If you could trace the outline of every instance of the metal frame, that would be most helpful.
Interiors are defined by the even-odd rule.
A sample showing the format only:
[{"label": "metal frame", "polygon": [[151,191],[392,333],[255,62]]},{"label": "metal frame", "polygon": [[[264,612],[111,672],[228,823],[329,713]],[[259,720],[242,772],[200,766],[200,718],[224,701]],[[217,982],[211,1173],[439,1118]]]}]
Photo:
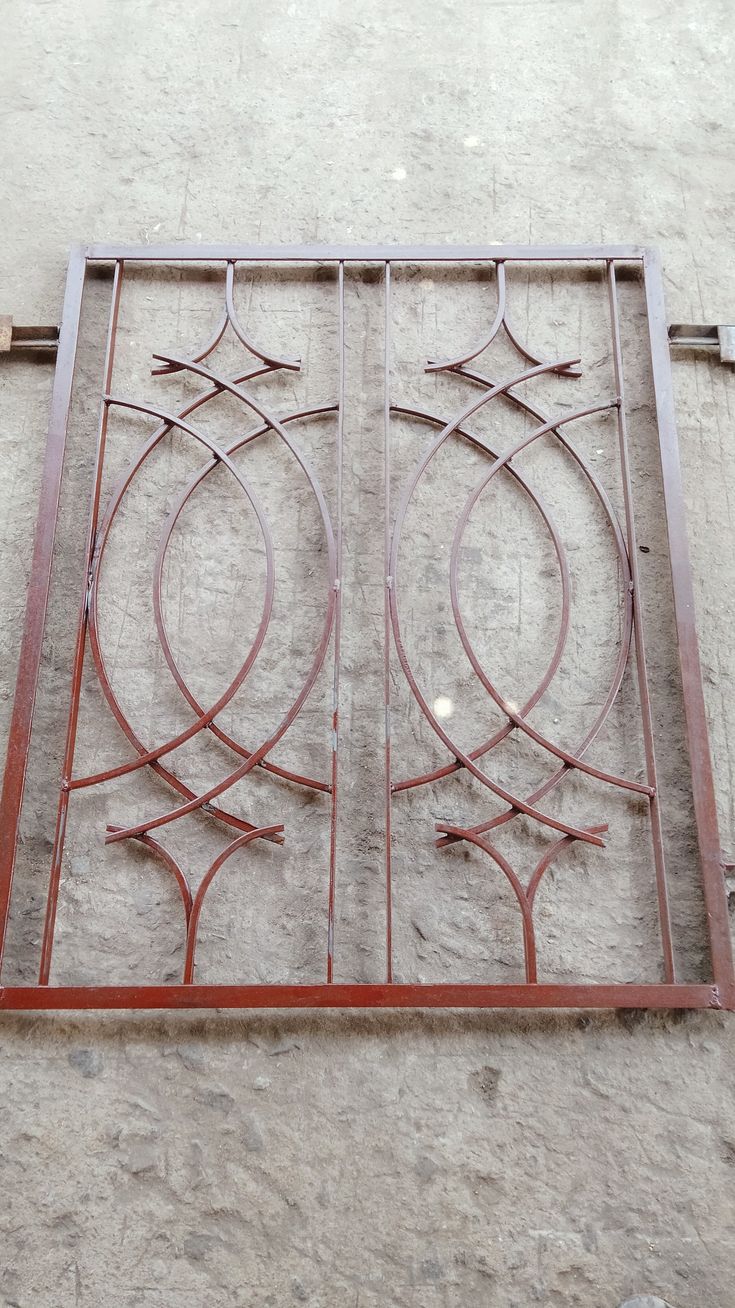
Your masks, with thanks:
[{"label": "metal frame", "polygon": [[[77,247],[70,255],[19,672],[0,804],[0,953],[4,944],[45,622],[83,291],[88,264],[115,264],[92,496],[67,739],[38,986],[0,987],[0,1009],[263,1008],[263,1007],[586,1007],[735,1008],[735,984],[693,604],[668,343],[658,252],[637,246],[488,247],[220,246]],[[100,524],[101,479],[108,417],[114,403],[153,415],[161,422],[146,446],[176,427],[203,441],[184,419],[203,399],[175,416],[110,395],[117,319],[125,262],[222,262],[227,274],[224,318],[211,342],[192,359],[158,355],[158,373],[187,369],[212,384],[211,396],[228,390],[258,412],[264,425],[249,437],[275,430],[295,453],[285,425],[238,388],[249,376],[299,365],[294,360],[273,359],[246,336],[235,316],[231,287],[236,262],[319,263],[337,266],[340,339],[338,404],[310,412],[337,411],[336,459],[340,489],[334,533],[318,487],[298,455],[320,504],[329,548],[330,592],[325,627],[307,685],[284,720],[283,732],[293,721],[331,646],[333,657],[333,753],[328,783],[288,774],[301,784],[330,792],[330,852],[325,982],[313,985],[204,985],[193,982],[196,926],[205,888],[233,850],[260,838],[282,841],[282,826],[257,829],[213,806],[219,794],[258,764],[279,772],[266,758],[278,733],[253,752],[229,741],[245,760],[224,782],[195,796],[159,761],[180,742],[210,724],[241,683],[250,662],[217,703],[206,711],[190,695],[170,658],[168,663],[197,715],[194,725],[175,741],[148,751],[115,709],[114,695],[95,644],[95,572],[114,510],[115,500]],[[525,801],[500,789],[476,763],[493,742],[464,755],[424,703],[403,650],[395,582],[400,525],[413,489],[435,451],[476,409],[500,392],[539,419],[532,439],[551,431],[568,448],[559,428],[566,422],[604,408],[616,408],[625,515],[619,553],[628,577],[628,645],[634,632],[647,772],[645,785],[606,775],[581,757],[603,721],[610,704],[576,753],[567,753],[538,735],[518,712],[495,692],[468,643],[455,593],[460,528],[453,544],[452,603],[455,621],[476,672],[508,718],[508,730],[522,729],[558,757],[561,765],[553,780]],[[343,456],[345,263],[382,264],[385,276],[385,890],[387,907],[385,984],[335,984],[333,978],[341,593],[341,470]],[[641,613],[615,265],[636,263],[643,271],[694,805],[712,961],[712,981],[706,984],[677,984],[668,903]],[[184,984],[56,987],[48,984],[68,798],[76,787],[95,783],[148,764],[178,788],[186,802],[172,811],[125,829],[108,829],[107,842],[135,838],[156,852],[176,876],[188,918]],[[519,985],[400,984],[392,981],[391,812],[395,793],[464,767],[508,803],[507,813],[476,828],[439,826],[438,845],[466,839],[488,854],[512,884],[523,917],[526,982]],[[542,814],[535,803],[572,766],[649,798],[664,972],[663,984],[546,984],[536,979],[532,896],[551,859],[573,839],[601,845],[604,827],[575,828]],[[400,263],[493,263],[498,272],[498,313],[489,336],[462,357],[428,364],[430,371],[444,369],[482,387],[458,418],[444,425],[410,485],[406,488],[394,520],[390,506],[390,418],[395,411],[437,423],[438,419],[391,403],[391,266]],[[506,262],[600,262],[606,271],[617,395],[613,403],[548,420],[510,388],[542,371],[574,376],[578,359],[543,363],[520,343],[509,324],[503,293]],[[133,762],[89,779],[72,776],[82,665],[88,639],[107,699],[139,756]],[[395,649],[418,705],[441,738],[454,762],[428,776],[394,780],[390,744],[390,652]],[[239,831],[192,898],[184,875],[149,832],[203,805]],[[525,889],[486,834],[523,812],[557,829],[560,838]],[[497,385],[468,366],[502,328],[531,366],[510,381]],[[229,321],[258,366],[234,381],[219,377],[205,363]],[[226,451],[209,443],[212,465],[223,461],[256,505]],[[490,477],[518,451],[495,459]]]}]

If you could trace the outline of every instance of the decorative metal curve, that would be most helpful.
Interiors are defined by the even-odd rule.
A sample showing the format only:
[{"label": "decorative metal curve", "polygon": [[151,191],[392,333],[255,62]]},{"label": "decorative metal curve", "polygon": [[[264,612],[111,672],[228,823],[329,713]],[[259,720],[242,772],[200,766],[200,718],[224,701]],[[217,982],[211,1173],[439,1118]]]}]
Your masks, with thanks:
[{"label": "decorative metal curve", "polygon": [[[212,336],[207,343],[191,356],[191,362],[200,363],[211,354],[223,339],[227,326],[231,326],[235,335],[248,352],[267,366],[268,370],[282,369],[300,371],[301,360],[281,358],[260,348],[243,329],[234,305],[234,271],[237,260],[229,260],[226,265],[225,286],[225,308]],[[167,360],[163,367],[155,368],[151,370],[153,376],[171,375],[182,370],[183,364]]]},{"label": "decorative metal curve", "polygon": [[[317,500],[326,535],[330,574],[326,616],[321,640],[305,684],[275,733],[253,753],[231,740],[234,752],[245,755],[244,774],[259,763],[278,777],[330,793],[332,786],[270,763],[264,758],[293,722],[321,666],[329,642],[336,589],[334,537],[323,493],[305,458],[285,431],[285,426],[253,398],[240,391],[236,392],[264,421],[253,431],[228,443],[227,450],[185,420],[190,414],[243,382],[285,367],[297,369],[300,362],[279,359],[259,349],[243,329],[234,308],[234,261],[226,267],[224,312],[210,340],[191,359],[163,358],[164,368],[153,368],[153,375],[195,369],[215,350],[229,324],[243,346],[261,362],[232,380],[202,369],[213,385],[176,412],[111,394],[112,354],[110,346],[102,406],[104,431],[110,408],[121,407],[159,419],[158,424],[116,483],[102,521],[90,539],[87,592],[82,616],[100,683],[114,716],[137,752],[134,759],[111,768],[84,776],[65,775],[62,790],[63,818],[71,793],[128,775],[148,766],[166,781],[187,801],[186,811],[204,807],[208,813],[241,831],[223,856],[258,838],[283,843],[283,824],[254,825],[210,803],[214,795],[200,796],[160,761],[205,730],[218,730],[214,721],[244,683],[262,647],[271,617],[275,585],[273,540],[265,513],[250,483],[231,461],[230,454],[272,429],[279,434],[305,476]],[[208,710],[197,704],[195,720],[187,728],[162,743],[147,749],[132,727],[111,685],[100,641],[98,603],[101,566],[113,522],[131,482],[166,435],[178,430],[204,446],[212,456],[179,498],[178,507],[165,523],[154,569],[154,614],[166,661],[183,696],[191,704],[193,697],[176,664],[167,634],[161,599],[162,569],[171,532],[184,504],[213,468],[223,464],[239,484],[258,521],[265,549],[265,582],[261,618],[250,647],[235,677]],[[224,858],[215,861],[194,898],[185,875],[177,860],[147,830],[152,823],[131,831],[116,824],[107,825],[106,844],[133,837],[152,851],[175,876],[184,905],[187,924],[187,973],[192,972],[198,918],[206,889]],[[49,976],[64,826],[60,825],[55,843],[54,870],[49,892],[40,980],[45,985]],[[336,405],[322,405],[288,414],[284,422],[336,410]],[[120,279],[118,269],[113,317],[116,324]],[[73,746],[66,751],[73,761]]]},{"label": "decorative metal curve", "polygon": [[[559,538],[537,493],[510,460],[524,447],[549,430],[560,437],[559,427],[584,415],[592,409],[571,414],[555,420],[546,419],[543,426],[500,459],[479,437],[474,437],[459,427],[457,432],[495,460],[493,468],[470,498],[459,521],[466,523],[472,506],[492,476],[503,467],[519,481],[538,508],[549,529],[559,558]],[[614,511],[594,473],[566,440],[561,443],[575,458],[600,496],[615,536],[623,574],[622,590],[626,617],[624,635],[612,685],[605,702],[606,710],[596,722],[596,736],[617,694],[629,652],[632,623],[631,615],[632,603],[627,555]],[[490,686],[486,686],[511,722],[482,745],[466,752],[473,761],[485,754],[506,738],[518,718],[523,720],[548,687],[559,664],[567,629],[568,596],[562,571],[563,590],[561,630],[554,656],[540,685],[517,713]],[[558,755],[570,767],[577,767],[595,777],[647,795],[655,793],[652,787],[608,774],[581,759],[580,752],[564,751],[555,746],[549,751]],[[463,645],[468,641],[456,598],[457,576],[456,552],[461,542],[461,531],[459,523],[453,542],[450,582],[455,618]],[[464,764],[456,762],[422,775],[394,783],[394,792],[429,783],[457,771]],[[409,414],[446,426],[441,420],[417,410],[392,405],[393,411]],[[537,417],[543,416],[539,410],[524,404]],[[486,674],[479,667],[475,669],[481,681]],[[599,411],[615,408],[613,404],[599,406]],[[519,403],[519,397],[514,395],[509,397]],[[587,739],[580,750],[592,742]],[[527,732],[534,737],[532,728]]]},{"label": "decorative metal curve", "polygon": [[[90,583],[98,576],[102,556],[110,530],[123,498],[132,480],[151,452],[172,429],[168,423],[162,423],[146,440],[135,458],[118,480],[111,493],[107,508],[96,534],[89,569]],[[118,724],[139,755],[147,753],[147,748],[133,730],[114,691],[106,666],[102,649],[98,637],[98,584],[88,586],[86,603],[90,649],[102,691]],[[173,789],[187,799],[194,798],[195,794],[177,775],[156,760],[149,764],[152,770]],[[219,394],[219,388],[213,388],[192,399],[176,416],[183,419]],[[211,814],[227,825],[243,831],[255,829],[252,825],[222,809],[213,807]],[[242,379],[251,379],[272,369],[259,368],[242,375]],[[67,778],[68,789],[73,788],[73,779]]]},{"label": "decorative metal curve", "polygon": [[[193,352],[191,357],[197,361],[203,361],[215,350],[223,338],[230,320],[226,305],[211,337],[210,337],[204,346]],[[169,365],[151,369],[151,376],[167,376],[179,371],[181,369]],[[273,366],[259,354],[260,360],[267,363],[270,371]]]},{"label": "decorative metal curve", "polygon": [[[531,485],[525,474],[510,462],[505,469],[523,488],[533,501],[547,527],[553,543],[559,566],[562,595],[560,623],[554,650],[543,676],[520,710],[523,717],[538,703],[553,680],[562,658],[568,633],[568,623],[565,615],[569,612],[571,585],[567,557],[559,531],[542,497]],[[427,773],[392,783],[393,793],[421,786],[448,776],[461,769],[462,765],[456,761]],[[474,761],[492,749],[511,733],[512,727],[509,721],[483,744],[468,751],[469,757]],[[398,405],[391,405],[391,412],[418,418],[443,428],[447,421],[419,409]],[[465,426],[458,426],[455,431],[475,448],[495,459],[497,455],[480,437],[473,435]]]},{"label": "decorative metal curve", "polygon": [[[186,700],[198,715],[204,711],[185,681],[171,649],[161,601],[163,568],[172,532],[185,505],[195,490],[218,465],[214,459],[201,468],[180,493],[163,526],[154,567],[153,605],[156,625],[163,654],[175,681]],[[275,775],[301,786],[329,793],[331,789],[330,783],[310,778],[273,763],[267,759],[262,759],[260,766]],[[227,734],[213,719],[208,725],[208,729],[237,754],[247,759],[253,753]],[[269,424],[264,423],[226,446],[226,454],[231,455],[271,430]],[[282,420],[284,424],[312,417],[336,412],[337,405],[323,405],[286,415]]]},{"label": "decorative metal curve", "polygon": [[462,645],[479,680],[510,721],[536,743],[555,755],[569,767],[575,768],[609,784],[650,796],[656,792],[653,787],[605,771],[557,745],[529,724],[524,715],[515,710],[498,692],[479,660],[466,630],[460,607],[458,592],[458,574],[459,552],[466,527],[472,510],[480,496],[496,475],[516,455],[541,436],[566,424],[596,412],[606,411],[615,406],[603,405],[586,409],[550,421],[495,460],[491,468],[482,478],[467,500],[457,522],[450,560],[450,589],[453,614]]},{"label": "decorative metal curve", "polygon": [[[533,899],[545,871],[565,844],[576,839],[602,844],[601,836],[608,824],[585,828],[568,827],[562,836],[540,859],[526,892],[506,857],[482,835],[523,813],[551,826],[558,824],[536,809],[535,804],[572,768],[621,789],[643,794],[653,803],[657,788],[605,771],[581,757],[606,718],[620,686],[630,652],[633,624],[633,591],[629,558],[618,521],[596,476],[559,429],[571,422],[621,406],[619,396],[613,402],[580,408],[573,413],[550,419],[518,396],[514,388],[526,375],[500,385],[466,368],[466,364],[489,346],[502,327],[521,354],[539,367],[539,359],[520,343],[508,322],[504,266],[497,264],[498,294],[497,314],[488,335],[473,351],[442,363],[430,362],[427,371],[446,371],[482,384],[483,394],[465,407],[457,418],[444,424],[436,438],[422,454],[404,486],[386,554],[386,606],[398,658],[414,699],[435,733],[454,756],[453,764],[390,786],[390,794],[441,778],[464,766],[482,785],[488,785],[487,773],[476,767],[475,760],[495,747],[511,730],[519,730],[561,762],[561,767],[525,800],[500,792],[510,806],[504,814],[472,827],[448,823],[437,824],[440,848],[462,839],[476,844],[493,859],[513,888],[522,916],[527,984],[536,984],[536,949],[532,918]],[[528,706],[518,710],[501,695],[480,661],[466,629],[459,599],[458,577],[460,549],[472,510],[491,481],[503,469],[517,476],[513,458],[549,432],[574,459],[599,497],[610,523],[622,566],[625,620],[620,652],[608,694],[590,732],[576,752],[563,748],[527,722]],[[541,425],[499,455],[490,450],[486,442],[477,436],[472,443],[492,458],[492,463],[466,500],[458,518],[452,541],[449,569],[451,607],[459,638],[476,677],[509,721],[477,750],[460,751],[422,695],[410,666],[400,631],[397,594],[398,554],[402,527],[413,493],[438,450],[454,431],[466,440],[469,434],[462,426],[469,416],[500,394],[540,419]],[[560,562],[559,543],[550,519],[531,487],[521,482],[548,527]],[[559,649],[565,642],[569,623],[569,595],[563,593]],[[570,366],[565,360],[562,365],[542,364],[539,370],[563,372]],[[556,671],[554,667],[542,682],[544,694]],[[390,881],[390,851],[386,853]],[[498,794],[497,782],[488,786]]]},{"label": "decorative metal curve", "polygon": [[234,275],[235,261],[228,261],[226,275],[226,307],[228,319],[240,341],[250,353],[272,367],[298,371],[302,363],[299,359],[292,360],[280,358],[261,350],[245,332],[241,325],[234,306]]},{"label": "decorative metal curve", "polygon": [[[428,360],[425,371],[429,372],[456,371],[473,360],[490,346],[502,328],[518,352],[529,362],[535,365],[542,365],[544,361],[521,342],[517,334],[511,327],[507,313],[507,299],[505,269],[505,261],[496,260],[496,269],[498,292],[498,304],[496,314],[488,334],[469,351],[448,360],[440,361]],[[579,361],[575,360],[568,363],[555,364],[550,370],[564,376],[571,377],[581,377],[581,369],[575,366]]]},{"label": "decorative metal curve", "polygon": [[178,807],[137,823],[130,827],[107,835],[105,843],[114,843],[167,824],[211,802],[246,776],[275,746],[292,724],[309,695],[323,664],[330,640],[336,600],[336,549],[328,508],[320,485],[307,460],[294,444],[282,423],[264,407],[259,400],[228,379],[217,375],[202,365],[172,356],[154,355],[164,361],[177,363],[215,383],[222,391],[226,391],[238,398],[259,414],[272,430],[278,434],[291,452],[307,478],[319,508],[326,536],[329,583],[328,601],[321,638],[302,688],[275,731],[237,768],[205,792]]},{"label": "decorative metal curve", "polygon": [[[172,874],[175,880],[183,903],[186,925],[188,929],[193,903],[193,899],[189,883],[179,863],[167,849],[158,841],[146,834],[142,834],[137,838],[138,842],[154,853]],[[109,825],[106,830],[112,831],[116,830],[115,826]],[[247,833],[251,836],[256,833]]]},{"label": "decorative metal curve", "polygon": [[[273,544],[269,526],[258,497],[224,451],[212,440],[181,419],[162,410],[137,402],[105,396],[106,403],[150,415],[182,431],[203,444],[234,476],[253,508],[262,531],[266,556],[266,579],[262,616],[251,647],[236,676],[217,701],[186,729],[166,742],[148,751],[129,762],[93,775],[74,779],[69,786],[73,789],[98,784],[125,775],[159,759],[181,746],[210,724],[217,715],[231,700],[244,682],[257,657],[266,635],[272,609],[275,584]],[[90,634],[94,632],[95,647],[100,648],[96,602],[90,611]],[[96,594],[98,588],[99,564],[109,533],[102,539],[91,583]]]},{"label": "decorative metal curve", "polygon": [[233,840],[217,857],[210,866],[198,888],[194,897],[190,915],[187,922],[186,952],[183,979],[185,985],[193,982],[198,925],[205,896],[216,874],[233,853],[258,838],[271,839],[282,834],[284,830],[283,825],[276,824],[243,834]]},{"label": "decorative metal curve", "polygon": [[[521,911],[522,919],[526,983],[532,985],[538,984],[536,939],[533,921],[533,909],[537,890],[544,875],[561,851],[573,842],[573,837],[565,835],[548,847],[538,862],[528,884],[525,888],[509,862],[495,846],[471,829],[440,822],[435,829],[454,840],[466,841],[474,845],[489,856],[501,870],[511,886]],[[607,824],[600,824],[586,829],[589,834],[599,834],[607,830]]]},{"label": "decorative metal curve", "polygon": [[[592,468],[558,425],[549,428],[563,449],[569,454],[591,486],[599,501],[610,527],[622,576],[621,590],[623,597],[623,630],[619,651],[608,692],[598,714],[584,739],[571,752],[580,759],[601,729],[620,688],[629,656],[633,627],[633,595],[629,555],[617,515],[602,484]],[[464,764],[455,761],[420,776],[404,779],[393,784],[395,792],[441,779],[461,769]],[[505,393],[506,398],[542,423],[551,421],[542,409],[510,388]],[[512,728],[509,722],[482,744],[468,752],[473,760],[481,757],[507,737]],[[566,765],[526,798],[531,802],[536,803],[565,776],[568,769]],[[519,711],[524,718],[548,687],[558,666],[558,661],[551,672],[550,666],[540,694],[536,694]],[[456,372],[489,390],[498,384],[482,374],[462,369]],[[445,421],[419,411],[392,406],[393,411],[407,413],[433,422],[438,426],[447,426]],[[473,443],[475,447],[496,457],[483,440],[457,427],[457,432]],[[515,815],[510,812],[493,821],[493,825],[501,825]],[[506,465],[506,471],[519,475],[511,463]],[[540,508],[537,492],[530,492],[532,497]],[[436,842],[440,846],[453,842],[447,839]],[[476,830],[492,829],[480,824]]]},{"label": "decorative metal curve", "polygon": [[[90,643],[101,686],[114,715],[128,738],[141,755],[149,753],[137,738],[114,693],[106,667],[98,636],[98,590],[97,579],[104,551],[112,524],[132,480],[156,446],[174,427],[175,423],[222,393],[221,388],[216,386],[198,396],[168,422],[163,422],[151,435],[113,490],[104,519],[98,533],[92,567],[92,580],[90,590]],[[315,789],[327,790],[327,784],[284,769],[264,758],[260,766],[297,783],[308,785]],[[168,782],[187,799],[194,798],[194,793],[169,771],[151,760],[151,765]],[[214,813],[229,825],[235,825],[244,830],[252,829],[251,824],[244,824],[223,810],[215,809]],[[289,415],[283,420],[289,422],[310,414],[331,411],[334,406],[323,406],[300,414]],[[253,433],[235,443],[235,449],[271,428],[265,423]],[[259,369],[237,377],[237,382],[261,375],[271,369]],[[239,753],[249,758],[249,752],[228,739],[228,743]],[[216,722],[206,724],[215,734],[219,734]],[[70,783],[71,789],[85,782],[76,780]],[[166,657],[168,644],[164,634],[163,650]],[[205,712],[199,705],[196,710],[200,715]],[[218,458],[209,466],[217,466]]]},{"label": "decorative metal curve", "polygon": [[[602,484],[592,468],[562,430],[552,426],[551,430],[560,446],[570,455],[591,486],[604,512],[610,527],[622,576],[621,592],[623,599],[623,627],[618,654],[607,693],[598,713],[584,738],[572,751],[575,757],[582,758],[601,730],[619,691],[629,659],[633,629],[634,595],[631,578],[630,557],[616,513]],[[536,804],[567,775],[570,767],[565,763],[526,798]],[[540,408],[515,392],[508,391],[507,398],[544,424],[550,420]],[[515,815],[511,810],[485,823],[478,824],[472,829],[479,833],[494,829],[513,819]],[[463,373],[466,377],[486,387],[494,385],[489,378],[474,372]],[[440,848],[453,841],[450,836],[436,842]]]},{"label": "decorative metal curve", "polygon": [[[460,827],[455,827],[450,824],[438,824],[436,829],[459,839],[464,839],[482,849],[495,863],[505,876],[513,891],[521,911],[522,919],[526,980],[530,985],[537,982],[535,934],[531,909],[526,892],[519,878],[504,855],[488,841]],[[558,841],[554,847],[560,845],[562,841]],[[568,835],[563,840],[572,839]]]},{"label": "decorative metal curve", "polygon": [[[402,639],[396,598],[398,559],[401,531],[412,495],[434,456],[448,438],[466,418],[497,396],[507,391],[510,387],[541,373],[550,371],[554,364],[541,364],[497,386],[466,406],[458,417],[447,424],[418,460],[413,472],[406,481],[397,512],[392,533],[389,566],[388,602],[394,642],[398,657],[412,693],[422,712],[436,734],[458,761],[480,782],[517,811],[557,830],[602,847],[604,843],[599,837],[541,812],[532,805],[513,795],[482,771],[468,754],[460,749],[445,730],[421,693],[411,669]],[[540,436],[549,427],[545,427],[535,434]]]}]

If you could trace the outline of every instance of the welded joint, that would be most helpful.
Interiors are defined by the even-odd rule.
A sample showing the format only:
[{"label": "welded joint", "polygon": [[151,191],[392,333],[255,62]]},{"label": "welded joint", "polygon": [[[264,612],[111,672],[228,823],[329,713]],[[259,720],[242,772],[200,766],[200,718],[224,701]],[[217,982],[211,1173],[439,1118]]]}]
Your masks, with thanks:
[{"label": "welded joint", "polygon": [[12,315],[0,315],[0,356],[21,352],[44,353],[56,353],[58,348],[59,330],[58,325],[14,325]]},{"label": "welded joint", "polygon": [[715,985],[713,988],[713,998],[710,1004],[710,1007],[726,1012],[735,1012],[735,982],[728,982],[724,985]]},{"label": "welded joint", "polygon": [[691,349],[718,350],[721,363],[735,364],[735,324],[727,324],[713,325],[672,323],[668,328],[669,345]]}]

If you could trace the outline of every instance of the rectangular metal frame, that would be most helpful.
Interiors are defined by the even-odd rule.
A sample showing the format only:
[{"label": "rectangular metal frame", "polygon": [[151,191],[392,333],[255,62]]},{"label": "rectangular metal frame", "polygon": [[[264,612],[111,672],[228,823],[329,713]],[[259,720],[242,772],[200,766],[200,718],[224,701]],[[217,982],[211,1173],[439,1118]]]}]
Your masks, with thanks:
[{"label": "rectangular metal frame", "polygon": [[[614,290],[615,262],[639,264],[643,273],[660,448],[660,455],[693,794],[712,966],[712,981],[705,984],[657,984],[563,985],[538,983],[511,985],[392,983],[390,963],[390,918],[388,922],[388,978],[385,984],[339,984],[332,981],[331,942],[334,879],[330,882],[330,938],[326,984],[242,985],[166,984],[122,986],[0,986],[0,1009],[349,1008],[509,1007],[564,1008],[735,1008],[735,982],[695,620],[692,575],[689,561],[660,260],[656,250],[635,246],[312,246],[125,246],[97,244],[73,249],[68,269],[26,614],[0,810],[0,957],[6,931],[50,581],[83,291],[88,264],[101,263],[194,261],[333,264],[339,266],[341,289],[344,263],[383,264],[389,289],[391,264],[521,261],[603,262]],[[386,816],[389,852],[390,782],[388,777]],[[386,381],[388,374],[388,305],[386,297]],[[386,859],[387,894],[390,905],[390,854]],[[386,384],[386,424],[391,408]],[[618,336],[614,353],[620,360]]]}]

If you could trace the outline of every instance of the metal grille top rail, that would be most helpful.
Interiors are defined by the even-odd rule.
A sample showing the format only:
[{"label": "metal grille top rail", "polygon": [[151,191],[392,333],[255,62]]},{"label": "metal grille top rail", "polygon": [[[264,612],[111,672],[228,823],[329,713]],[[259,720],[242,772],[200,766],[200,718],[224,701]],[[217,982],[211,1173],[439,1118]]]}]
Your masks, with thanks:
[{"label": "metal grille top rail", "polygon": [[[0,986],[0,1007],[8,1009],[348,1007],[536,1007],[735,1008],[735,984],[694,613],[660,263],[657,251],[637,246],[144,246],[92,245],[73,250],[69,263],[27,608],[0,810],[0,956],[5,941],[47,609],[85,278],[91,264],[111,264],[113,276],[65,748],[48,880],[38,984]],[[383,268],[385,316],[383,399],[384,445],[384,825],[385,979],[379,983],[335,981],[335,909],[338,887],[340,652],[343,593],[343,465],[345,453],[345,266],[375,263]],[[711,962],[710,981],[690,984],[677,980],[643,625],[617,278],[622,265],[636,265],[643,277],[686,730]],[[185,958],[180,982],[56,986],[51,979],[68,810],[77,791],[149,768],[178,796],[175,803],[125,826],[108,826],[105,843],[142,842],[175,878],[185,915]],[[329,825],[324,972],[314,984],[204,984],[195,980],[199,920],[209,886],[231,855],[245,847],[254,858],[260,841],[280,843],[289,833],[279,821],[257,827],[227,808],[227,792],[256,768],[324,797]],[[515,984],[405,982],[394,975],[392,825],[398,794],[433,784],[461,769],[505,805],[500,815],[472,824],[438,822],[434,844],[474,847],[510,887],[520,915],[525,981]],[[578,824],[548,813],[543,800],[571,771],[639,796],[647,810],[654,865],[661,961],[658,983],[551,983],[539,978],[534,913],[536,893],[553,860],[575,842],[600,847],[607,824]],[[195,488],[218,466],[230,474],[259,522],[265,566],[263,609],[252,645],[227,689],[208,707],[197,700],[170,648],[161,598],[162,570],[173,527]],[[559,647],[538,689],[522,706],[502,696],[483,665],[464,622],[457,577],[464,530],[480,494],[503,469],[528,493],[549,529],[559,561],[563,591]],[[110,531],[131,480],[160,443],[173,432],[203,447],[205,462],[168,514],[156,559],[153,596],[159,640],[173,679],[195,716],[187,729],[153,747],[140,740],[113,687],[99,633],[100,568]],[[569,625],[569,572],[556,526],[513,457],[546,435],[575,462],[608,517],[623,583],[620,649],[607,696],[591,728],[573,749],[560,746],[528,719],[555,674]],[[451,438],[464,440],[488,458],[487,471],[461,509],[451,546],[449,585],[455,628],[475,675],[505,720],[495,735],[470,750],[462,748],[424,696],[404,640],[397,581],[402,530],[412,499],[433,459]],[[273,542],[267,514],[233,455],[268,432],[275,435],[302,472],[319,511],[328,579],[321,633],[306,678],[275,729],[259,743],[238,741],[218,721],[257,659],[271,620],[275,583]],[[397,264],[485,264],[496,275],[498,311],[486,334],[462,355],[427,362],[426,369],[467,383],[465,406],[449,420],[395,401],[391,393],[392,270]],[[609,346],[616,392],[610,399],[549,416],[518,387],[540,376],[579,377],[579,359],[543,360],[520,338],[509,316],[505,266],[514,263],[597,264],[605,279],[609,310]],[[298,359],[277,357],[251,339],[235,307],[234,278],[239,263],[333,265],[335,272],[338,389],[336,399],[277,416],[249,381],[301,367]],[[183,373],[203,389],[176,412],[115,392],[114,375],[118,320],[127,264],[222,263],[224,275],[222,312],[210,340],[193,354],[155,353],[153,377]],[[274,762],[269,755],[295,723],[323,668],[332,666],[331,765],[328,777],[312,777]],[[79,775],[74,768],[84,664],[88,656],[133,756],[104,771]],[[642,782],[604,769],[586,757],[617,697],[634,650],[645,766]],[[429,772],[397,776],[391,750],[392,662],[396,657],[419,712],[443,746],[449,761]],[[569,438],[568,424],[609,410],[616,424],[624,519],[619,521],[598,479]],[[168,827],[192,812],[205,813],[228,833],[230,839],[196,888],[163,841]],[[494,747],[514,732],[546,751],[555,770],[528,795],[508,791],[486,768]],[[128,469],[103,503],[103,473],[110,416],[116,409],[142,414],[155,424]],[[202,791],[184,781],[170,760],[174,750],[201,733],[211,732],[237,756],[233,769]],[[300,421],[317,414],[334,416],[337,499],[331,507],[293,431]],[[499,396],[534,421],[530,433],[499,455],[469,425],[475,414]],[[494,843],[494,831],[521,819],[552,836],[526,885]],[[401,416],[429,426],[429,440],[396,502],[391,502],[391,422]],[[230,397],[257,420],[253,428],[224,446],[202,431],[195,412],[221,396]],[[503,332],[521,359],[515,372],[499,381],[477,370],[478,356]],[[225,377],[210,358],[229,327],[245,351],[242,371]]]}]

